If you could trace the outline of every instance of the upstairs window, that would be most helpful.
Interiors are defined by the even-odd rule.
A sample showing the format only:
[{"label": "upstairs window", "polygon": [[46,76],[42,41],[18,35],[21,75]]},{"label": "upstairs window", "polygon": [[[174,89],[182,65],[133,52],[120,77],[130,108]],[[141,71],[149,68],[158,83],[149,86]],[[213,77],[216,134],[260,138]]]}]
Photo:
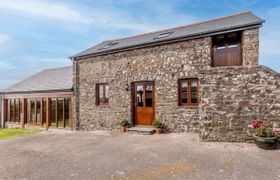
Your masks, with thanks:
[{"label": "upstairs window", "polygon": [[196,106],[199,104],[198,97],[198,79],[181,79],[183,80],[179,80],[179,94],[178,92],[179,100],[179,106]]},{"label": "upstairs window", "polygon": [[226,66],[241,66],[242,64],[241,45],[241,33],[239,32],[233,32],[235,33],[224,34],[213,36],[213,67]]},{"label": "upstairs window", "polygon": [[105,83],[103,84],[97,84],[96,87],[96,105],[105,105],[109,104],[109,84]]}]

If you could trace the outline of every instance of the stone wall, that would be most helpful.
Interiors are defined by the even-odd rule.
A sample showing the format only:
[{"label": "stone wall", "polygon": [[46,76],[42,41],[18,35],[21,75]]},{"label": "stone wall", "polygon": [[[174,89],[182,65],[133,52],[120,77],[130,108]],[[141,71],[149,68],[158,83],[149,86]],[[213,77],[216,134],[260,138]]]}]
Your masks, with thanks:
[{"label": "stone wall", "polygon": [[[130,87],[132,82],[149,80],[155,82],[155,106],[156,118],[165,122],[173,132],[177,132],[200,131],[197,127],[199,119],[198,108],[194,108],[178,107],[178,95],[177,90],[178,78],[198,77],[200,69],[209,68],[211,65],[211,37],[206,37],[198,39],[172,44],[123,52],[90,58],[82,61],[78,61],[79,72],[77,77],[78,81],[79,117],[75,117],[79,120],[80,130],[114,129],[119,127],[118,123],[121,118],[125,118],[131,120],[131,92],[125,89],[127,83]],[[109,106],[96,106],[95,87],[96,83],[103,83],[105,82],[109,83]]]},{"label": "stone wall", "polygon": [[202,129],[201,136],[204,140],[211,141],[250,141],[252,136],[250,129],[248,126],[253,120],[267,120],[271,126],[276,127],[280,125],[280,74],[271,70],[263,66],[252,66],[248,67],[241,67],[213,68],[201,71],[200,82],[200,89],[202,93],[201,106],[201,118],[200,120]]},{"label": "stone wall", "polygon": [[243,65],[246,66],[258,65],[259,63],[259,29],[257,28],[253,29],[243,31],[242,36],[242,49]]},{"label": "stone wall", "polygon": [[[88,58],[81,61],[77,61],[77,65],[75,73],[76,114],[75,119],[80,130],[93,130],[108,129],[110,130],[119,128],[118,123],[120,119],[125,118],[131,121],[132,117],[131,112],[132,103],[130,90],[126,91],[126,85],[131,86],[131,82],[144,81],[154,81],[155,85],[155,118],[163,121],[171,132],[200,132],[204,141],[246,141],[250,135],[247,131],[247,126],[253,118],[252,116],[261,116],[263,113],[271,115],[263,115],[268,117],[271,124],[279,122],[278,91],[275,87],[279,89],[279,75],[263,67],[258,66],[258,29],[251,29],[243,32],[243,67],[237,67],[215,68],[211,67],[212,62],[211,55],[211,37],[207,37],[181,42],[153,47],[139,49],[94,57]],[[200,82],[200,88],[199,93],[200,103],[198,107],[186,107],[178,106],[178,80],[183,78],[198,78]],[[109,83],[109,105],[105,106],[96,106],[95,91],[96,83]]]}]

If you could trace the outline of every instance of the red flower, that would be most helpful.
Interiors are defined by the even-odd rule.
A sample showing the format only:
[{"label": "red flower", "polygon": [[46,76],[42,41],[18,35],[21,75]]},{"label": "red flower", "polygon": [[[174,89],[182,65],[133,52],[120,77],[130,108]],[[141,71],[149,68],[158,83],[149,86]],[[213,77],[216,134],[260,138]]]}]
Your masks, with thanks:
[{"label": "red flower", "polygon": [[258,121],[253,121],[252,124],[253,127],[256,128],[258,127]]},{"label": "red flower", "polygon": [[262,122],[262,126],[266,127],[267,129],[268,127],[268,125],[266,121],[264,119]]}]

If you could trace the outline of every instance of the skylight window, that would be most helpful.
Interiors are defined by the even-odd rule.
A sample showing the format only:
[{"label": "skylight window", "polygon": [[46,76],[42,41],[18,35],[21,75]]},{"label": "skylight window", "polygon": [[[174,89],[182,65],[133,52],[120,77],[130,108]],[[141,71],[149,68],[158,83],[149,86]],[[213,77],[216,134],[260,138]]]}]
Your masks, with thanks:
[{"label": "skylight window", "polygon": [[166,32],[164,33],[159,34],[157,37],[153,38],[155,39],[159,39],[169,37],[170,35],[174,33],[175,32]]},{"label": "skylight window", "polygon": [[108,43],[104,46],[100,48],[100,50],[105,49],[107,49],[119,43],[117,42],[110,42]]}]

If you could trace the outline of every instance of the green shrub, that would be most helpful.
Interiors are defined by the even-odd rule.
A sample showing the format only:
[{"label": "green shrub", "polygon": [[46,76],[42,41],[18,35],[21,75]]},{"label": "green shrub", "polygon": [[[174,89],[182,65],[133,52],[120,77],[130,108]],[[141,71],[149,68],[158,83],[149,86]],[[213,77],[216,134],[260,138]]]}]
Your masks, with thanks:
[{"label": "green shrub", "polygon": [[120,121],[120,125],[123,127],[128,126],[129,122],[127,121],[129,120],[123,119]]},{"label": "green shrub", "polygon": [[275,137],[275,135],[270,128],[267,128],[262,126],[262,127],[257,128],[256,131],[256,136],[263,137]]},{"label": "green shrub", "polygon": [[158,120],[156,120],[153,122],[153,126],[156,128],[163,128],[163,124]]}]

